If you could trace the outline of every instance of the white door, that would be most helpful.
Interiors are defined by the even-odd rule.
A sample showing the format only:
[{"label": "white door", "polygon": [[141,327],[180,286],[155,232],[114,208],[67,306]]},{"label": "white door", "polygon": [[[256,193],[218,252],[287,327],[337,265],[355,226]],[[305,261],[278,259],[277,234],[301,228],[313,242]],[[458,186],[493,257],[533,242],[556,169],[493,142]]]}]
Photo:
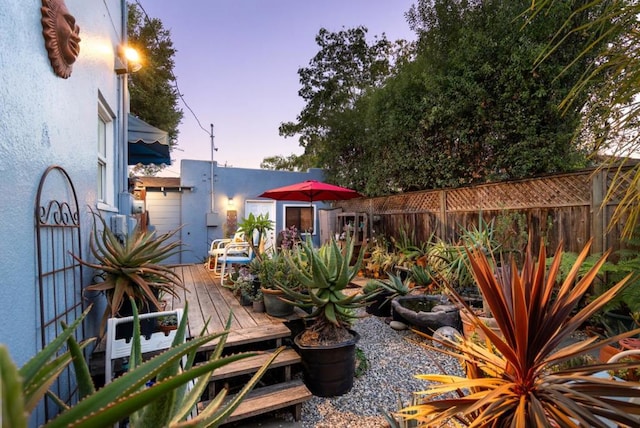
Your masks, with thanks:
[{"label": "white door", "polygon": [[262,214],[268,214],[268,218],[272,221],[273,226],[273,230],[269,231],[265,239],[265,251],[269,251],[270,249],[274,248],[276,240],[276,201],[247,200],[245,203],[245,217],[249,216],[249,214],[254,214],[254,216]]},{"label": "white door", "polygon": [[[155,227],[156,232],[158,235],[178,229],[181,225],[181,192],[146,192],[146,207],[149,217],[149,224]],[[181,264],[181,254],[176,254],[162,261],[163,264]],[[172,241],[176,241],[180,240],[180,234],[178,233],[172,237]]]}]

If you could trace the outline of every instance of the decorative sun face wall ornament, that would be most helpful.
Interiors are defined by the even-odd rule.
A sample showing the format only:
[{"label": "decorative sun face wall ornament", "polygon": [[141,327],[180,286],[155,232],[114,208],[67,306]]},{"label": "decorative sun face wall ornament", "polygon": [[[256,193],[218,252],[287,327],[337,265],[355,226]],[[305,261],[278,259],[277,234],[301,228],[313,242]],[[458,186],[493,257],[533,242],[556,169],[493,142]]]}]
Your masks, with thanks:
[{"label": "decorative sun face wall ornament", "polygon": [[80,28],[76,23],[75,19],[69,12],[63,0],[42,0],[43,7],[41,9],[42,17],[41,21],[43,28],[43,35],[45,40],[45,44],[51,64],[56,75],[66,79],[71,75],[73,62],[74,64],[79,54],[80,48],[79,44],[81,40],[79,36]]}]

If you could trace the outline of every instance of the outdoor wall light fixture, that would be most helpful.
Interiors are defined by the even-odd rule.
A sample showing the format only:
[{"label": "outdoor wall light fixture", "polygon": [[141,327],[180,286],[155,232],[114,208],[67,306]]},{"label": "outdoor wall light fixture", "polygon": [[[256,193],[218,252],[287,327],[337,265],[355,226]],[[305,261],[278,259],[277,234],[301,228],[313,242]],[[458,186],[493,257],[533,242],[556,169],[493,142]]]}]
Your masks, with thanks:
[{"label": "outdoor wall light fixture", "polygon": [[118,50],[118,54],[116,58],[116,63],[115,70],[118,75],[136,72],[142,68],[142,63],[141,58],[138,52],[133,48],[126,46],[119,46]]},{"label": "outdoor wall light fixture", "polygon": [[234,206],[234,199],[231,197],[229,197],[228,200],[228,206],[229,208],[233,208]]}]

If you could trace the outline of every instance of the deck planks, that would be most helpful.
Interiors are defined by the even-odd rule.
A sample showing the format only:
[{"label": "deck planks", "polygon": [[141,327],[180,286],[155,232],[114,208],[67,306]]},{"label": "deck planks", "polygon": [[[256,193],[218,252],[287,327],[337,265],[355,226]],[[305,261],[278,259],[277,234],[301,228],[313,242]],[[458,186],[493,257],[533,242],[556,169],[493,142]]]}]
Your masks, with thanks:
[{"label": "deck planks", "polygon": [[210,321],[205,332],[210,334],[224,330],[229,314],[233,314],[231,326],[231,332],[246,329],[253,329],[265,325],[280,323],[286,320],[269,316],[265,313],[257,313],[253,311],[251,306],[242,306],[231,290],[220,285],[220,279],[214,276],[212,272],[208,271],[203,264],[178,265],[173,269],[182,278],[185,289],[180,291],[181,299],[171,299],[167,306],[173,309],[184,308],[185,302],[188,302],[189,336],[193,337],[197,336],[202,332],[206,322]]}]

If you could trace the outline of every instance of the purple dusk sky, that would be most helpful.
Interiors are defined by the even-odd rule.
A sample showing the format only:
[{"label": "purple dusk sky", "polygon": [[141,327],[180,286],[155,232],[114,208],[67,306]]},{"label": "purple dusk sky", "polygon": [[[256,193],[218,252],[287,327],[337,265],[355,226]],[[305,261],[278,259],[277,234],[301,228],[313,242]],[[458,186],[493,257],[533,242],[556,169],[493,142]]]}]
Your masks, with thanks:
[{"label": "purple dusk sky", "polygon": [[415,40],[415,35],[409,28],[404,15],[415,0],[138,0],[151,18],[158,18],[169,31],[176,51],[174,69],[180,91],[202,125],[201,129],[192,113],[180,102],[184,117],[179,129],[178,149],[173,152],[173,164],[164,175],[178,176],[181,159],[211,160],[210,123],[214,124],[215,147],[214,160],[221,165],[257,169],[264,157],[302,153],[296,138],[283,138],[278,135],[279,123],[295,120],[305,103],[297,94],[300,87],[297,69],[306,66],[319,49],[314,40],[321,26],[332,32],[361,25],[368,28],[368,38],[385,33],[389,40]]}]

